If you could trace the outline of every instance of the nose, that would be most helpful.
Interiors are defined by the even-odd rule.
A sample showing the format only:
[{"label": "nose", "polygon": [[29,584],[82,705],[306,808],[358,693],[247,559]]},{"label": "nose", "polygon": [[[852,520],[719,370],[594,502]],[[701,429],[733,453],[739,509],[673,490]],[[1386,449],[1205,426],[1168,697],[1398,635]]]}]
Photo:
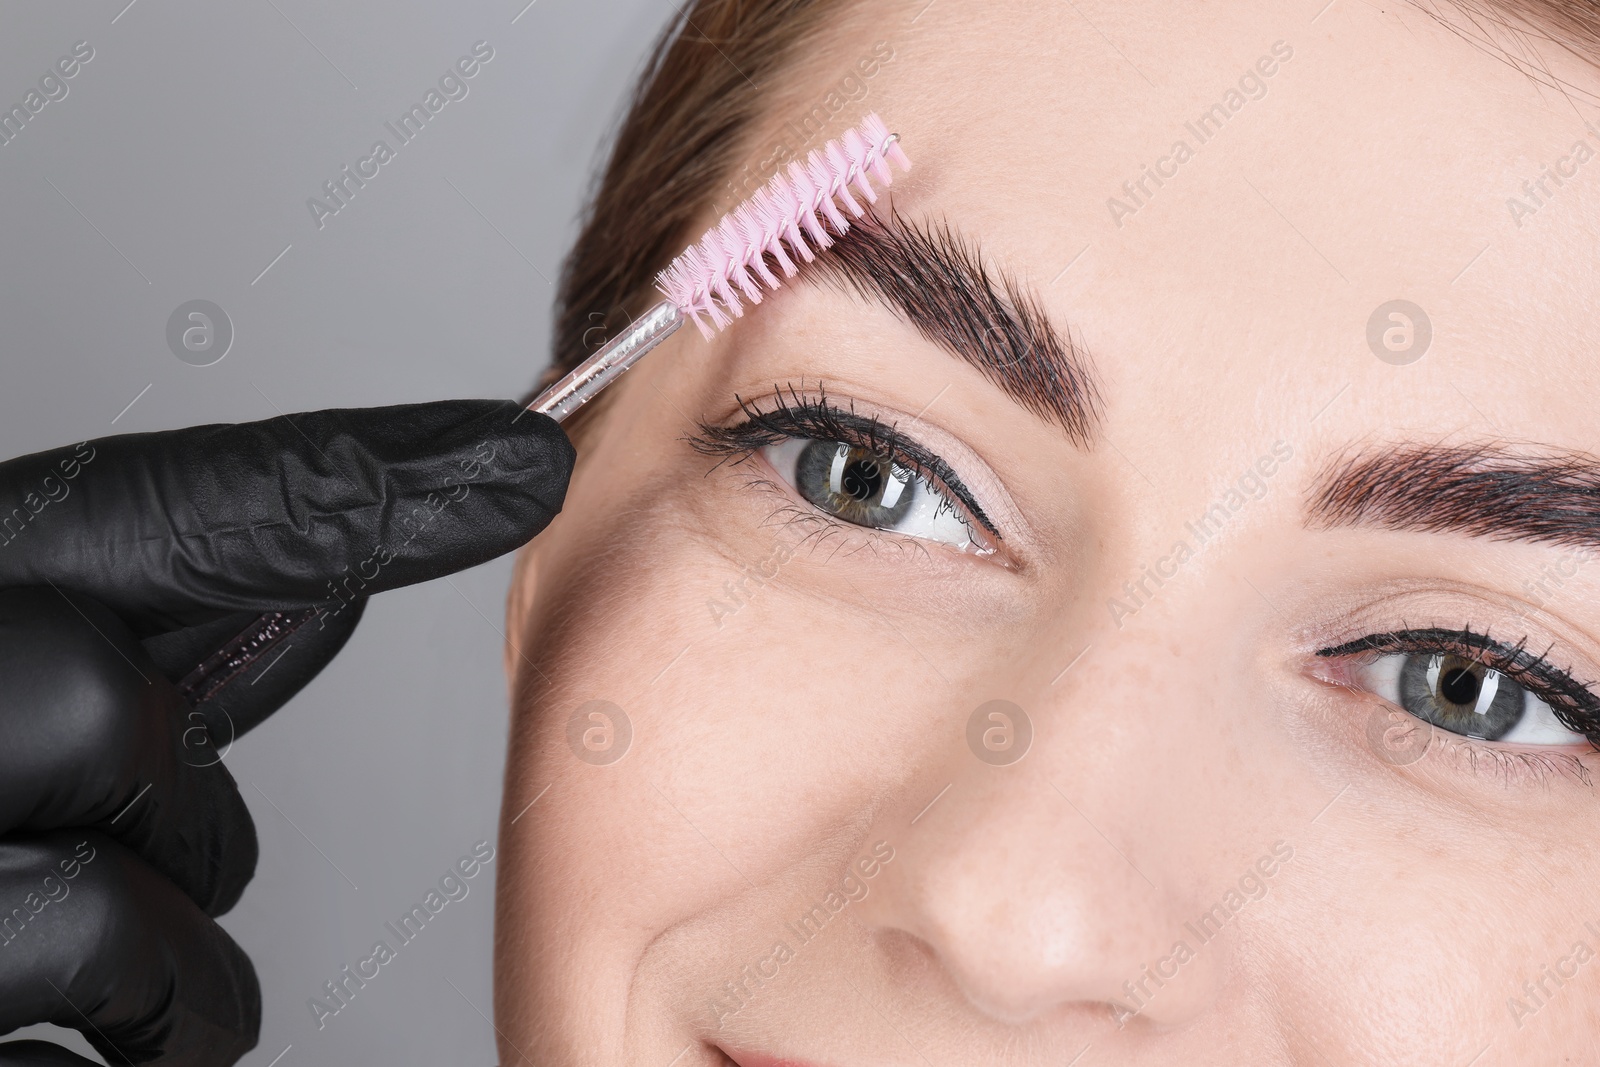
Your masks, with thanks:
[{"label": "nose", "polygon": [[[1147,638],[1131,634],[1103,642],[1057,685],[1046,672],[1043,685],[1017,671],[987,684],[1008,684],[1020,707],[973,700],[929,746],[919,793],[905,798],[906,819],[882,885],[863,904],[863,919],[917,940],[970,1004],[996,1020],[1014,1025],[1058,1013],[1104,1012],[1120,1023],[1184,1024],[1211,1006],[1234,968],[1235,936],[1220,937],[1209,908],[1236,878],[1234,851],[1256,848],[1258,799],[1243,751],[1251,742],[1227,724],[1249,701],[1215,665],[1227,656],[1200,625],[1181,642],[1163,642],[1158,653]],[[1003,745],[1032,732],[1031,747],[1017,759],[985,753],[988,741]],[[1010,708],[1020,722],[983,717],[989,707]]]},{"label": "nose", "polygon": [[1161,1024],[1182,1024],[1214,1000],[1220,959],[1184,930],[1189,901],[1161,884],[1163,868],[1150,841],[1136,842],[1115,811],[1086,812],[1088,792],[1075,797],[1070,778],[1057,782],[1042,768],[947,765],[949,787],[896,844],[897,861],[884,867],[889,880],[864,902],[863,920],[907,934],[924,944],[970,1004],[997,1021],[1018,1025],[1064,1009],[1102,1011],[1121,1024],[1136,1016]]}]

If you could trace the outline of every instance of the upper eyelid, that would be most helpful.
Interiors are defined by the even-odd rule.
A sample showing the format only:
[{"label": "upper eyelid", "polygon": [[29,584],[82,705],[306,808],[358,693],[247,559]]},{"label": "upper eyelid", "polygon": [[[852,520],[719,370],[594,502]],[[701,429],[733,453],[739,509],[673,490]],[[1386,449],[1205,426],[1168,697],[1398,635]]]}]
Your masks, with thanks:
[{"label": "upper eyelid", "polygon": [[1366,635],[1361,638],[1316,651],[1318,656],[1330,658],[1355,655],[1364,652],[1394,653],[1417,647],[1463,647],[1472,651],[1485,653],[1504,666],[1495,668],[1505,673],[1517,672],[1539,676],[1547,680],[1586,689],[1587,685],[1578,681],[1572,673],[1553,664],[1546,653],[1532,654],[1526,650],[1527,637],[1512,645],[1493,639],[1487,633],[1479,634],[1469,629],[1456,630],[1440,627],[1411,628],[1405,627],[1398,630]]},{"label": "upper eyelid", "polygon": [[1331,658],[1357,655],[1364,652],[1395,654],[1418,648],[1462,648],[1468,651],[1485,653],[1486,658],[1468,657],[1507,674],[1533,675],[1549,682],[1586,689],[1570,672],[1550,662],[1546,653],[1533,654],[1526,651],[1526,637],[1513,646],[1470,630],[1454,630],[1438,627],[1422,628],[1408,628],[1369,635],[1340,645],[1318,650],[1317,656]]}]

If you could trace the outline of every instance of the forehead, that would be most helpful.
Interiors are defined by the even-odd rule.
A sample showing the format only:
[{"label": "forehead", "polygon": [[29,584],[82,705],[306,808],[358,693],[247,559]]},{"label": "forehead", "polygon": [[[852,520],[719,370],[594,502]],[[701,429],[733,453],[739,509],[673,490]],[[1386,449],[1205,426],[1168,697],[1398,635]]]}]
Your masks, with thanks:
[{"label": "forehead", "polygon": [[[885,44],[894,58],[876,65],[859,108],[877,109],[902,136],[916,167],[895,198],[900,210],[940,214],[981,242],[987,255],[1040,290],[1046,307],[1094,350],[1113,405],[1208,395],[1219,417],[1261,416],[1263,405],[1303,419],[1344,388],[1357,402],[1338,416],[1347,429],[1498,432],[1592,448],[1587,396],[1599,381],[1584,341],[1600,283],[1592,266],[1600,222],[1600,135],[1586,128],[1596,73],[1576,60],[1551,60],[1566,93],[1539,85],[1499,56],[1465,41],[1416,10],[1337,0],[1329,6],[1268,2],[1039,4],[1026,0],[984,4],[981,17],[956,0],[915,0],[843,24],[815,69],[823,81]],[[1407,324],[1379,310],[1397,299],[1421,308],[1433,335],[1420,359],[1378,358],[1385,328]]]}]

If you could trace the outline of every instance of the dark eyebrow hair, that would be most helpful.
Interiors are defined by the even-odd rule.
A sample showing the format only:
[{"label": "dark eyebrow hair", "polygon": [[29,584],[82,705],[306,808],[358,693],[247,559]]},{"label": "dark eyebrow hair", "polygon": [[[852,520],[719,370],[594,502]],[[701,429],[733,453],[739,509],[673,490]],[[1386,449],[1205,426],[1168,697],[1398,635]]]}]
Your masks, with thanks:
[{"label": "dark eyebrow hair", "polygon": [[1087,353],[1053,326],[1034,293],[1003,272],[986,267],[975,243],[964,239],[945,223],[915,223],[894,212],[887,221],[870,215],[855,225],[804,270],[808,276],[885,304],[932,342],[971,365],[1026,410],[1060,425],[1074,442],[1087,447],[1102,414],[1100,395]]},{"label": "dark eyebrow hair", "polygon": [[1537,542],[1580,547],[1600,547],[1600,461],[1586,453],[1492,442],[1457,445],[1406,445],[1336,458],[1325,467],[1308,502],[1308,524],[1320,528],[1360,525],[1428,533],[1459,533],[1496,540]]}]

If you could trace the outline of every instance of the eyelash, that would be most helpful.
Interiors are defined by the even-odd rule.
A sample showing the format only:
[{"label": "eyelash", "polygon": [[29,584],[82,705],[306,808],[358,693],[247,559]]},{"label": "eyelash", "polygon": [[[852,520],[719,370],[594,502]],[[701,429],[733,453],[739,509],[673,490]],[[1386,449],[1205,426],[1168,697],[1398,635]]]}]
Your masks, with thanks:
[{"label": "eyelash", "polygon": [[[930,480],[940,492],[959,501],[973,520],[998,541],[1003,537],[956,474],[943,459],[874,416],[862,416],[832,404],[820,386],[816,400],[802,399],[793,385],[774,387],[772,408],[764,411],[738,395],[734,396],[746,421],[734,426],[718,426],[702,422],[687,440],[695,450],[723,462],[743,463],[764,447],[798,437],[841,442],[882,455]],[[1543,655],[1528,652],[1525,638],[1510,646],[1468,626],[1458,630],[1434,627],[1412,628],[1367,636],[1316,652],[1319,658],[1348,659],[1365,654],[1396,655],[1454,654],[1479,663],[1510,678],[1548,704],[1559,721],[1570,730],[1584,735],[1595,750],[1600,751],[1600,696]],[[1479,755],[1500,756],[1502,749],[1463,737],[1455,740],[1472,750],[1474,767]],[[1534,754],[1524,761],[1543,771],[1550,757]],[[831,524],[854,526],[817,512]]]},{"label": "eyelash", "polygon": [[[927,480],[942,495],[957,502],[968,513],[961,517],[977,524],[998,543],[1004,538],[954,470],[943,459],[877,417],[856,415],[852,403],[848,410],[831,403],[824,389],[819,386],[816,399],[802,399],[793,385],[774,387],[771,409],[763,410],[738,395],[734,396],[746,421],[732,427],[698,423],[699,432],[686,439],[697,452],[719,458],[718,466],[725,462],[742,463],[766,446],[801,438],[844,443],[885,457]],[[871,532],[870,528],[844,522],[817,512],[831,523]]]},{"label": "eyelash", "polygon": [[[1526,637],[1511,646],[1490,637],[1487,632],[1477,634],[1469,626],[1460,630],[1433,627],[1405,629],[1367,636],[1340,645],[1319,650],[1315,655],[1330,659],[1344,659],[1367,653],[1382,655],[1404,654],[1411,655],[1452,654],[1474,661],[1511,679],[1549,705],[1556,718],[1568,729],[1584,735],[1595,750],[1600,751],[1600,698],[1584,683],[1577,681],[1570,673],[1552,664],[1546,656],[1526,650]],[[1475,748],[1498,753],[1503,751],[1484,742],[1460,738]]]}]

